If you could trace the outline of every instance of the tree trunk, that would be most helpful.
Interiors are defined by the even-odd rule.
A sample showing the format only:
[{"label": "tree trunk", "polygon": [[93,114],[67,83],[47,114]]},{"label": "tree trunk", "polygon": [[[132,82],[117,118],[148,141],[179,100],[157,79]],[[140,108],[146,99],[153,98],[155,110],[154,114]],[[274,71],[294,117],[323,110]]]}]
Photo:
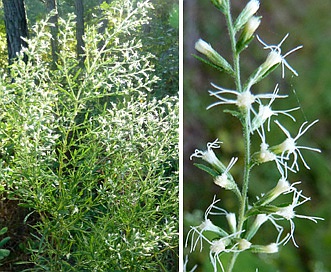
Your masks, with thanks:
[{"label": "tree trunk", "polygon": [[[4,8],[5,20],[6,31],[8,52],[8,61],[11,65],[17,56],[17,53],[21,52],[22,47],[27,47],[27,42],[23,41],[21,37],[26,38],[28,37],[28,32],[26,15],[24,3],[24,0],[2,0]],[[28,56],[24,55],[23,61],[27,63],[27,57]]]},{"label": "tree trunk", "polygon": [[49,22],[53,24],[55,26],[51,27],[51,33],[52,37],[51,42],[51,46],[52,54],[53,64],[57,63],[58,57],[57,52],[58,54],[58,18],[57,5],[57,1],[55,0],[46,0],[45,3],[46,8],[48,13],[52,12],[53,10],[54,14],[54,15],[50,17]]},{"label": "tree trunk", "polygon": [[76,48],[77,52],[77,56],[79,60],[81,65],[83,65],[85,58],[83,55],[84,53],[83,46],[84,48],[83,34],[84,36],[84,11],[83,0],[75,0],[75,4],[76,22],[76,36],[77,44]]}]

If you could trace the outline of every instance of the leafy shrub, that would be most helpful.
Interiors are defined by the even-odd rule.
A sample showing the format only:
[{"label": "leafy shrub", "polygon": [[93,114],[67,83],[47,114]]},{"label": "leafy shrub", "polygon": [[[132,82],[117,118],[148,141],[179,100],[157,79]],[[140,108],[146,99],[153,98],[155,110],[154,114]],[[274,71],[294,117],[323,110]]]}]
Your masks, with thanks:
[{"label": "leafy shrub", "polygon": [[[152,7],[146,1],[133,5],[130,1],[118,0],[106,11],[106,16],[113,19],[113,24],[101,35],[98,30],[101,24],[87,27],[85,39],[85,61],[82,69],[74,51],[75,36],[73,17],[68,20],[60,20],[59,42],[60,46],[59,59],[56,69],[51,69],[49,25],[45,20],[34,27],[34,37],[28,40],[28,49],[24,50],[30,61],[26,64],[20,60],[11,67],[11,77],[5,76],[1,79],[0,102],[1,112],[0,135],[2,151],[0,174],[9,199],[18,199],[20,203],[39,219],[32,227],[34,231],[27,246],[31,255],[32,271],[176,271],[178,236],[178,196],[178,104],[177,97],[165,97],[159,100],[154,99],[149,95],[156,80],[150,61],[154,56],[145,51],[139,39],[127,35],[140,31],[142,25],[148,23],[147,10]],[[121,16],[112,14],[116,10],[122,10]],[[13,76],[15,83],[8,83]]]}]

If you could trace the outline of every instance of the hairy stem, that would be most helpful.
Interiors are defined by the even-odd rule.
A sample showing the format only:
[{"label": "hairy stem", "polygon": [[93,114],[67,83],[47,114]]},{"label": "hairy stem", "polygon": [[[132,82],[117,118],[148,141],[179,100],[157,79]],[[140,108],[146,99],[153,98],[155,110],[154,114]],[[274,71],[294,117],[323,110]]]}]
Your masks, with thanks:
[{"label": "hairy stem", "polygon": [[[248,116],[249,114],[249,110],[245,110],[244,117],[242,121],[244,139],[245,151],[244,174],[241,194],[241,198],[238,216],[238,224],[237,228],[238,234],[238,239],[243,229],[243,225],[245,220],[245,216],[248,187],[249,182],[250,168],[250,139],[249,120]],[[234,74],[236,87],[238,92],[242,92],[242,88],[240,76],[240,58],[237,52],[236,47],[236,42],[235,31],[232,19],[230,7],[230,0],[228,0],[227,6],[227,10],[225,14],[230,38],[233,55]],[[231,272],[232,271],[237,258],[239,254],[238,252],[233,252],[226,271]]]}]

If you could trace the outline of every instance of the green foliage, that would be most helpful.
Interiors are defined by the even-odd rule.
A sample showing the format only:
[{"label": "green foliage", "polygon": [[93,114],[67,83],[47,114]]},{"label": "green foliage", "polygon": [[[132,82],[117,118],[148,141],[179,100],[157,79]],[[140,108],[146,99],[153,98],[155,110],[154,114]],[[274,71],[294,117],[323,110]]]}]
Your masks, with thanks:
[{"label": "green foliage", "polygon": [[177,28],[178,30],[179,26],[179,6],[178,4],[174,4],[174,5],[171,11],[169,18],[169,23],[173,28]]},{"label": "green foliage", "polygon": [[161,79],[155,84],[154,91],[158,97],[163,97],[167,95],[178,95],[179,77],[179,42],[178,15],[178,1],[175,0],[167,1],[152,0],[154,8],[147,14],[151,19],[149,24],[144,25],[144,29],[141,38],[145,48],[149,51],[154,53],[157,57],[154,62],[156,75]]},{"label": "green foliage", "polygon": [[[59,58],[56,69],[52,69],[50,58],[50,36],[48,23],[43,21],[33,27],[34,35],[27,41],[29,46],[25,51],[29,58],[27,65],[22,60],[12,65],[10,77],[5,75],[0,82],[0,122],[1,167],[0,174],[9,199],[16,199],[39,220],[32,225],[34,232],[26,246],[30,254],[31,271],[177,271],[178,223],[178,102],[177,96],[159,99],[151,98],[152,88],[157,82],[152,63],[154,56],[146,51],[137,34],[148,21],[147,13],[151,6],[145,1],[135,6],[129,1],[117,0],[107,7],[105,14],[110,21],[110,28],[103,33],[99,33],[100,24],[86,26],[84,68],[80,67],[74,50],[75,36],[73,16],[59,21]],[[114,15],[119,10],[122,16]],[[15,83],[10,83],[12,77]]]},{"label": "green foliage", "polygon": [[[3,247],[10,239],[10,237],[6,237],[1,240],[0,241],[0,267],[1,265],[1,260],[2,260],[8,256],[9,256],[10,252],[8,249],[3,249]],[[4,235],[7,231],[9,229],[5,227],[1,229],[0,230],[0,236]]]},{"label": "green foliage", "polygon": [[8,59],[7,46],[6,33],[5,29],[4,20],[2,20],[0,24],[0,67],[4,67],[7,65]]}]

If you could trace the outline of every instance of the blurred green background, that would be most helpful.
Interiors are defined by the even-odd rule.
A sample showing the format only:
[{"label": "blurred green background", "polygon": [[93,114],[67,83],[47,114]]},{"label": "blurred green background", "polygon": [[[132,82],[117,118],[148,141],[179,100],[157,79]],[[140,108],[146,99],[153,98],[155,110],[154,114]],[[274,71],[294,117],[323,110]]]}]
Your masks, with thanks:
[{"label": "blurred green background", "polygon": [[[256,33],[268,44],[278,44],[286,34],[291,33],[282,46],[283,54],[295,47],[302,44],[304,48],[287,57],[287,61],[299,73],[299,77],[294,76],[287,69],[285,79],[281,79],[281,72],[279,68],[253,89],[253,93],[270,92],[274,89],[276,83],[280,83],[280,94],[289,94],[289,98],[274,103],[273,109],[287,109],[299,106],[302,108],[295,112],[296,123],[286,116],[276,117],[295,137],[301,124],[305,121],[311,122],[319,118],[318,123],[314,126],[300,139],[299,144],[320,148],[323,153],[302,152],[311,170],[307,170],[300,163],[300,172],[295,174],[289,173],[290,182],[303,181],[298,187],[303,190],[304,195],[311,197],[311,201],[298,208],[297,213],[322,217],[326,219],[316,224],[307,220],[295,218],[295,237],[299,246],[298,250],[291,242],[282,248],[278,254],[266,256],[241,253],[234,271],[268,271],[297,272],[314,271],[318,272],[331,271],[331,117],[331,22],[330,18],[331,1],[319,0],[263,0],[257,15],[262,16],[262,22]],[[194,59],[194,43],[200,38],[206,40],[227,59],[231,62],[231,55],[224,17],[208,0],[185,0],[184,5],[184,192],[185,234],[188,230],[190,224],[200,225],[202,214],[211,202],[214,194],[221,199],[220,205],[231,211],[236,211],[235,197],[214,185],[210,176],[194,166],[189,158],[196,148],[205,149],[207,143],[219,138],[224,143],[216,153],[226,165],[233,156],[239,156],[239,160],[232,172],[237,180],[241,179],[242,152],[243,148],[241,130],[238,120],[223,111],[227,106],[213,108],[207,111],[206,107],[216,100],[208,96],[211,82],[226,88],[234,88],[231,79]],[[254,197],[274,186],[280,177],[273,162],[253,169],[250,187],[250,197]],[[268,53],[255,39],[241,57],[241,62],[243,69],[242,78],[244,79],[260,64],[264,61]],[[212,271],[208,265],[203,265],[203,260],[208,259],[208,249],[202,253],[190,255],[190,267],[194,264],[199,264],[199,271]],[[266,138],[271,145],[282,142],[286,137],[274,124]],[[275,241],[275,233],[273,229],[266,226],[258,238],[259,242],[269,243]],[[232,0],[232,13],[236,16],[247,2],[238,0]],[[257,149],[259,143],[253,141],[253,150]],[[227,224],[220,218],[219,224]]]}]

